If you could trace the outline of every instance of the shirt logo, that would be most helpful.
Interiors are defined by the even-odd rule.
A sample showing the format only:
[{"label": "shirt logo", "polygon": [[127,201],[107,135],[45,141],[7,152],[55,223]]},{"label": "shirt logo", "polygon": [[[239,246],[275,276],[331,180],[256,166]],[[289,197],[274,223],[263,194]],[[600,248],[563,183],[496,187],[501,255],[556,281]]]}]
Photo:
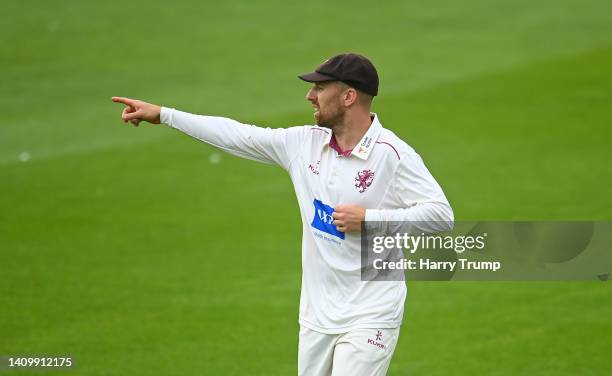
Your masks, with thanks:
[{"label": "shirt logo", "polygon": [[362,142],[360,146],[366,148],[370,147],[372,141],[372,137],[366,136]]},{"label": "shirt logo", "polygon": [[359,193],[363,193],[372,184],[374,177],[374,172],[370,170],[364,170],[357,173],[357,177],[355,178],[356,184],[355,182],[355,187],[358,189]]},{"label": "shirt logo", "polygon": [[308,167],[313,174],[318,175],[320,174],[319,170],[320,160],[318,160],[315,165],[311,164],[310,163]]},{"label": "shirt logo", "polygon": [[321,200],[314,199],[313,203],[314,207],[314,217],[311,226],[319,230],[329,234],[340,238],[341,239],[345,239],[345,233],[338,230],[333,223],[333,219],[332,215],[334,210],[332,207],[325,204],[320,201]]},{"label": "shirt logo", "polygon": [[381,342],[383,334],[382,333],[380,330],[377,330],[376,337],[376,339],[367,339],[367,343],[371,345],[375,346],[381,349],[386,349],[387,347],[387,345],[386,345]]}]

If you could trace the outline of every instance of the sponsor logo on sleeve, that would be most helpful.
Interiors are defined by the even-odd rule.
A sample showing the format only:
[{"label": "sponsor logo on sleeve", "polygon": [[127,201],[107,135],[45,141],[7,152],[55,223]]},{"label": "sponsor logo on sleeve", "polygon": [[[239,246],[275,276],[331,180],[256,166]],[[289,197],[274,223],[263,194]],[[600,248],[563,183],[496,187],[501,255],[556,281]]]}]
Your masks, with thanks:
[{"label": "sponsor logo on sleeve", "polygon": [[314,207],[314,217],[311,226],[317,229],[326,233],[337,237],[341,239],[345,239],[345,233],[338,230],[333,223],[333,218],[332,216],[334,209],[330,206],[323,203],[318,199],[314,199],[313,203]]}]

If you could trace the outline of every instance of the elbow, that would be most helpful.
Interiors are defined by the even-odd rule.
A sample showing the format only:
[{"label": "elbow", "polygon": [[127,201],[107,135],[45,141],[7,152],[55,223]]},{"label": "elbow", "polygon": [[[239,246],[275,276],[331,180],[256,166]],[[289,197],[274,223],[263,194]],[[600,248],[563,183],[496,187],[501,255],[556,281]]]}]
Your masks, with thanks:
[{"label": "elbow", "polygon": [[450,231],[454,229],[455,220],[454,217],[454,213],[450,205],[447,205],[448,209],[448,218],[447,216],[448,230],[446,231]]},{"label": "elbow", "polygon": [[454,213],[449,203],[447,202],[443,202],[438,205],[438,215],[442,223],[443,231],[449,231],[453,230],[455,221],[454,218]]},{"label": "elbow", "polygon": [[430,201],[422,206],[420,218],[421,223],[430,231],[438,233],[447,232],[453,230],[454,226],[454,213],[447,201],[438,200],[440,201]]}]

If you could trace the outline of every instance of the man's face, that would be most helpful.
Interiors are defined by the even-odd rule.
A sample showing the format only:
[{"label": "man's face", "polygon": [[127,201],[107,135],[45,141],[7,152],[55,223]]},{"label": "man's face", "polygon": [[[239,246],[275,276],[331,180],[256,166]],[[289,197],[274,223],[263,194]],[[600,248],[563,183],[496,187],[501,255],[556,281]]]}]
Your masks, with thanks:
[{"label": "man's face", "polygon": [[341,100],[345,87],[336,81],[317,82],[307,93],[306,99],[311,102],[314,108],[314,117],[317,125],[320,126],[330,128],[342,121],[346,110]]}]

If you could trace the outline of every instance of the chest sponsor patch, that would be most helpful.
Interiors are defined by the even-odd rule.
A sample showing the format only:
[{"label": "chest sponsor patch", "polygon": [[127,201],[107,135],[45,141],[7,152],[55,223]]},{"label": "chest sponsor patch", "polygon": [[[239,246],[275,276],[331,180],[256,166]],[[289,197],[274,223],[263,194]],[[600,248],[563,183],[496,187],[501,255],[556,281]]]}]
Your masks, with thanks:
[{"label": "chest sponsor patch", "polygon": [[345,239],[345,233],[338,230],[333,223],[333,218],[332,216],[334,209],[330,206],[323,203],[318,199],[314,199],[313,203],[314,207],[314,217],[311,226],[319,230],[342,239]]}]

